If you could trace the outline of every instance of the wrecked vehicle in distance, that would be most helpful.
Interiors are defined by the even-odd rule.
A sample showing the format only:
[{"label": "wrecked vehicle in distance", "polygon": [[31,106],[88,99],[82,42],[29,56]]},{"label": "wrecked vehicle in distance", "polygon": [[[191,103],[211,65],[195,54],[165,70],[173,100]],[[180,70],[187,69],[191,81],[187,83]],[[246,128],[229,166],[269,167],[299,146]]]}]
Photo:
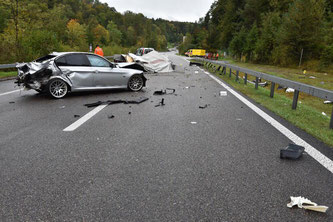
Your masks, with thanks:
[{"label": "wrecked vehicle in distance", "polygon": [[18,75],[16,83],[20,86],[21,84],[28,89],[33,89],[39,92],[46,92],[54,98],[62,98],[69,92],[88,91],[114,89],[128,89],[132,91],[140,91],[146,84],[146,79],[142,71],[133,69],[120,68],[119,66],[96,54],[76,52],[67,52],[59,53],[55,52],[29,63],[22,63],[17,65]]}]

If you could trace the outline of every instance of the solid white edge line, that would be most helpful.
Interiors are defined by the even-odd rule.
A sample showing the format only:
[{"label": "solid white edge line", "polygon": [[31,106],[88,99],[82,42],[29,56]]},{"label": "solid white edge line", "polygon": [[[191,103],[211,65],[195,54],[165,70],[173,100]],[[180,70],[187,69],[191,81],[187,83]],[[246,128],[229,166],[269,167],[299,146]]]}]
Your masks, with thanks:
[{"label": "solid white edge line", "polygon": [[0,96],[2,96],[10,94],[17,92],[18,92],[22,89],[17,89],[19,90],[16,90],[4,93],[1,93]]},{"label": "solid white edge line", "polygon": [[78,120],[63,130],[63,131],[68,132],[76,130],[79,127],[95,115],[107,106],[108,106],[107,104],[105,105],[100,105],[94,109],[92,110],[84,116],[82,117]]},{"label": "solid white edge line", "polygon": [[302,139],[294,133],[281,124],[266,113],[256,106],[249,101],[241,95],[232,89],[224,83],[219,79],[211,74],[206,72],[202,70],[204,72],[208,75],[227,90],[240,100],[265,120],[289,139],[296,144],[305,147],[305,151],[313,158],[332,173],[333,173],[333,161],[324,155],[319,151]]}]

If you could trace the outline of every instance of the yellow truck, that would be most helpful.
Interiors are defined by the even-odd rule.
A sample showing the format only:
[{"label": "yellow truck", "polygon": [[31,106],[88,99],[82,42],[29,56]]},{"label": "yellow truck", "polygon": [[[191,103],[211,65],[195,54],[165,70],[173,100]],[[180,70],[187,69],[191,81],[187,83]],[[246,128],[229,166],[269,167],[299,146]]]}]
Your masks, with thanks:
[{"label": "yellow truck", "polygon": [[188,50],[185,54],[186,56],[193,57],[204,57],[206,53],[206,50],[200,49],[192,49]]}]

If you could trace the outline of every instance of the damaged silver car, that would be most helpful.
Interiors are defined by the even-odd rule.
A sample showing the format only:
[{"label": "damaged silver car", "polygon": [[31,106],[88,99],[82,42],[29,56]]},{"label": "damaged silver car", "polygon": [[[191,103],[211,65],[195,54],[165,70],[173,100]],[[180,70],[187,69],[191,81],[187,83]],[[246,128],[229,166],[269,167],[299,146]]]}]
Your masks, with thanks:
[{"label": "damaged silver car", "polygon": [[87,91],[113,89],[128,89],[132,91],[140,91],[146,84],[146,79],[141,70],[121,68],[117,65],[100,56],[89,53],[79,53],[75,52],[57,53],[55,52],[29,63],[22,63],[15,66],[18,70],[17,84],[22,85],[28,89],[33,89],[39,92],[46,92],[53,97],[58,99],[63,97],[69,92]]}]

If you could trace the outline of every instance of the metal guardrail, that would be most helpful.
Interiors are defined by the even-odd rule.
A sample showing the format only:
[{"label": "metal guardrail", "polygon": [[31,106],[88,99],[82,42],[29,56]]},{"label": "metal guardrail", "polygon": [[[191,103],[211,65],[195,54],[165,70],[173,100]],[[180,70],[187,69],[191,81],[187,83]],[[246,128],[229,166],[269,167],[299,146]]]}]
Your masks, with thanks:
[{"label": "metal guardrail", "polygon": [[[295,90],[293,100],[292,109],[296,109],[299,95],[299,92],[303,92],[312,96],[326,100],[333,101],[333,91],[313,86],[298,82],[271,75],[265,73],[259,72],[244,68],[224,63],[225,62],[211,60],[200,58],[195,59],[207,63],[219,65],[218,71],[222,69],[222,74],[226,74],[228,68],[230,69],[229,73],[229,77],[231,77],[232,70],[236,70],[236,80],[239,80],[239,72],[245,73],[244,84],[247,84],[247,75],[251,75],[256,77],[255,88],[258,89],[259,82],[259,78],[261,78],[271,82],[271,88],[270,97],[273,98],[274,96],[275,84],[278,84],[282,86],[291,88]],[[332,111],[329,129],[333,129],[333,109]]]},{"label": "metal guardrail", "polygon": [[0,64],[0,69],[14,68],[16,67],[16,63],[12,64]]}]

